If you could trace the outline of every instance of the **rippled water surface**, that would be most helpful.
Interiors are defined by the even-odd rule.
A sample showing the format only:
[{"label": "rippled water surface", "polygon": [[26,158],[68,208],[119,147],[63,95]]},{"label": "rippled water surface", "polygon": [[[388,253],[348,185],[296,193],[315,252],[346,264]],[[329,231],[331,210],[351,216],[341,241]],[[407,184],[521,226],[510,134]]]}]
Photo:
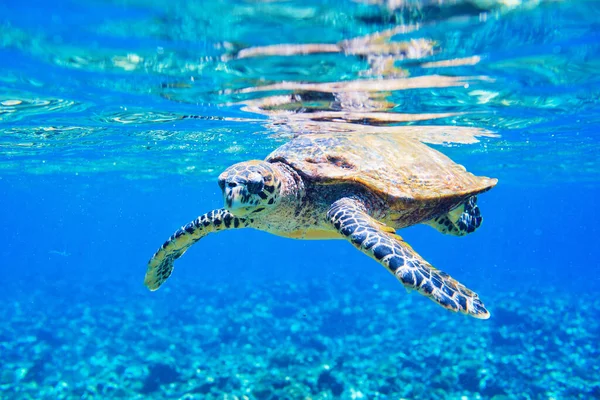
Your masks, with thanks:
[{"label": "rippled water surface", "polygon": [[[401,399],[587,399],[600,397],[600,316],[599,231],[600,161],[600,2],[592,0],[263,0],[144,0],[28,1],[0,0],[0,243],[0,361],[0,398],[5,399]],[[263,158],[298,134],[399,134],[437,149],[476,174],[499,178],[498,186],[478,198],[484,222],[477,232],[457,239],[421,225],[398,232],[424,258],[478,293],[492,315],[484,321],[448,312],[416,293],[407,295],[396,279],[345,241],[294,241],[247,229],[207,236],[177,262],[175,273],[157,293],[142,286],[148,259],[175,230],[205,212],[224,205],[215,177],[233,162]]]},{"label": "rippled water surface", "polygon": [[[24,10],[16,0],[0,4],[0,56],[3,61],[0,82],[1,147],[4,173],[94,172],[117,171],[133,178],[186,173],[202,180],[242,157],[261,158],[293,133],[310,130],[309,121],[349,122],[358,131],[363,124],[380,126],[458,126],[480,129],[496,134],[469,141],[478,143],[448,151],[469,158],[481,171],[508,179],[524,175],[528,181],[595,180],[600,159],[593,135],[598,122],[600,51],[597,15],[600,9],[595,1],[389,1],[326,1],[298,2],[276,1],[142,1],[34,2]],[[452,146],[452,134],[442,144]]]}]

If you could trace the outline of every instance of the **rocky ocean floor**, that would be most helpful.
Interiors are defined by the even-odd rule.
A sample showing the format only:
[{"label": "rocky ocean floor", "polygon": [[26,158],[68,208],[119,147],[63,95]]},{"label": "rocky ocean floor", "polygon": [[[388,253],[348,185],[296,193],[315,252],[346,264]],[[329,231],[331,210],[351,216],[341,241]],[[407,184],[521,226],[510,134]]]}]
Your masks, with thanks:
[{"label": "rocky ocean floor", "polygon": [[482,321],[451,313],[416,295],[364,280],[333,280],[307,282],[172,282],[159,292],[149,293],[141,287],[113,282],[91,284],[56,281],[34,290],[28,282],[5,283],[0,316],[0,352],[1,356],[0,391],[2,399],[94,399],[101,398],[144,399],[403,399],[578,399],[600,398],[600,300],[592,294],[532,290],[525,292],[486,293],[485,300],[493,314],[490,320]]}]

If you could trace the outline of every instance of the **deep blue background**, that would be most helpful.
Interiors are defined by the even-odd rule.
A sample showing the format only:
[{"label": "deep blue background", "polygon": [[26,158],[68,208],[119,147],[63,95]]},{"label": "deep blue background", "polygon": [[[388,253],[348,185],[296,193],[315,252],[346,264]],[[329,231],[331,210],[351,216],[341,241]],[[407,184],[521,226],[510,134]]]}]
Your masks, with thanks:
[{"label": "deep blue background", "polygon": [[[109,280],[118,280],[141,288],[147,261],[160,244],[176,229],[207,210],[221,206],[220,192],[216,183],[197,183],[191,178],[167,178],[163,181],[131,181],[117,175],[71,176],[26,176],[4,176],[0,179],[1,217],[0,232],[3,279],[29,279],[32,285],[51,285],[57,280],[69,280],[82,285]],[[478,292],[484,301],[487,291],[511,292],[524,289],[550,286],[575,291],[600,289],[600,278],[597,273],[600,251],[597,242],[599,236],[597,199],[598,188],[582,184],[563,184],[549,187],[523,184],[513,186],[501,182],[494,190],[480,196],[479,201],[484,217],[484,224],[475,234],[460,238],[443,235],[424,225],[406,229],[399,233],[426,259]],[[281,238],[253,230],[237,230],[210,235],[197,244],[177,262],[175,272],[166,285],[176,288],[179,281],[200,280],[217,283],[222,279],[295,279],[300,281],[327,275],[375,276],[385,287],[402,290],[399,284],[373,261],[359,253],[345,241],[300,241]]]}]

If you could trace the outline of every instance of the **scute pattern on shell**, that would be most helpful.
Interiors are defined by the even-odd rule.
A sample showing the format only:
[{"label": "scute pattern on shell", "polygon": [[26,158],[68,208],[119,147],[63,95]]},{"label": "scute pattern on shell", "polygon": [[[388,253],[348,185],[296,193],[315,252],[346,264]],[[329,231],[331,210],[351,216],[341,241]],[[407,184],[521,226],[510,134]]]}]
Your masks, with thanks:
[{"label": "scute pattern on shell", "polygon": [[385,199],[392,208],[399,204],[404,205],[418,201],[447,203],[455,198],[462,198],[488,190],[496,184],[497,180],[485,177],[478,177],[466,171],[464,167],[454,162],[448,157],[420,142],[397,134],[383,134],[329,133],[299,135],[270,154],[266,160],[272,162],[281,161],[291,166],[306,179],[323,184],[358,183]]}]

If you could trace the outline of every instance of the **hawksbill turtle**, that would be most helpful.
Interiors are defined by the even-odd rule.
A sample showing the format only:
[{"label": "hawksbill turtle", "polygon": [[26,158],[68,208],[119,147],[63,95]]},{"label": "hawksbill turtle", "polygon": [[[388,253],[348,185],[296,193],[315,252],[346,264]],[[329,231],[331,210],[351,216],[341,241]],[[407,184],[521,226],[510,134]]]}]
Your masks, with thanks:
[{"label": "hawksbill turtle", "polygon": [[475,176],[441,153],[418,141],[396,134],[327,133],[299,135],[270,154],[264,161],[252,160],[232,165],[219,175],[218,183],[223,193],[225,207],[208,212],[179,229],[161,246],[148,263],[144,284],[151,290],[157,290],[172,273],[175,260],[182,256],[187,249],[209,233],[236,228],[252,228],[295,239],[347,239],[359,250],[379,262],[408,289],[414,289],[449,310],[460,312],[485,320],[490,314],[476,293],[427,262],[397,234],[396,230],[420,223],[430,225],[442,233],[460,236],[473,232],[483,222],[475,197],[496,185],[497,179]]}]

